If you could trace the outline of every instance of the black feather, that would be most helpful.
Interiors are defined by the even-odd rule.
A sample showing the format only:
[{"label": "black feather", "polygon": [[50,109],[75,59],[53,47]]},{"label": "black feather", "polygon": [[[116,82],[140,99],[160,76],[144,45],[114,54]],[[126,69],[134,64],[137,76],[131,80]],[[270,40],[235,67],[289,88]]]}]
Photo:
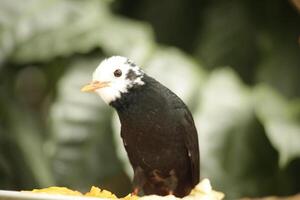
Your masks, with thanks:
[{"label": "black feather", "polygon": [[[125,148],[127,152],[134,171],[134,187],[140,190],[143,190],[145,194],[150,194],[167,195],[171,193],[179,197],[186,196],[199,181],[199,155],[198,138],[197,133],[192,116],[187,107],[180,98],[167,88],[154,79],[144,74],[142,80],[145,84],[130,88],[128,92],[120,95],[122,96],[111,103],[111,106],[115,107],[118,113],[121,123],[121,135],[124,141]],[[127,75],[130,80],[134,75],[130,70]]]}]

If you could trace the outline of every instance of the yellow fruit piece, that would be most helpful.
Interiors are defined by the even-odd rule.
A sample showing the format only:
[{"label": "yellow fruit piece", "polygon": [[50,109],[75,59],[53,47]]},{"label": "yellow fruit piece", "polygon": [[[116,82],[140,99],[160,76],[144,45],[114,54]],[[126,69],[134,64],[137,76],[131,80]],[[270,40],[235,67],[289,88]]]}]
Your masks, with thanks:
[{"label": "yellow fruit piece", "polygon": [[128,195],[120,199],[125,200],[137,200],[140,198],[138,196],[130,194],[128,194]]},{"label": "yellow fruit piece", "polygon": [[86,193],[85,196],[96,197],[102,198],[106,198],[117,199],[117,197],[113,194],[110,192],[106,190],[101,190],[100,188],[93,186],[92,186],[89,192]]},{"label": "yellow fruit piece", "polygon": [[32,190],[32,192],[39,193],[55,194],[68,195],[82,196],[82,193],[81,193],[77,191],[71,190],[65,187],[60,187],[52,186],[54,187],[50,187],[41,189],[36,189]]}]

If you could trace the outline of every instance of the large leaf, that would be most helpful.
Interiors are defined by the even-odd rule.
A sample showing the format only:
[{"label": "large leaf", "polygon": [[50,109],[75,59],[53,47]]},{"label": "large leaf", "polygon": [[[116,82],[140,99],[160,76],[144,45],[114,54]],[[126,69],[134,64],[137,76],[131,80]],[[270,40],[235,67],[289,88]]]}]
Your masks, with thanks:
[{"label": "large leaf", "polygon": [[188,56],[178,49],[175,48],[161,47],[157,48],[149,59],[144,65],[148,74],[153,77],[176,93],[180,97],[183,99],[192,111],[198,105],[199,101],[198,97],[199,93],[203,86],[206,78],[206,73],[203,68],[203,67],[198,65],[193,58]]},{"label": "large leaf", "polygon": [[[257,19],[258,23],[261,23],[262,30],[259,36],[259,41],[261,49],[261,56],[259,64],[256,71],[256,81],[270,85],[284,95],[288,97],[300,97],[300,88],[299,90],[300,81],[299,77],[300,71],[300,51],[299,44],[300,20],[299,13],[286,1],[274,0],[274,2],[263,5],[266,12],[260,13],[266,16],[257,15]],[[272,10],[272,13],[267,11]]]},{"label": "large leaf", "polygon": [[9,122],[9,132],[6,132],[6,134],[10,134],[8,138],[10,145],[8,145],[7,153],[12,156],[7,164],[11,163],[13,166],[13,170],[15,171],[14,176],[18,176],[19,181],[18,186],[22,186],[24,190],[25,189],[31,189],[34,187],[47,187],[55,184],[50,168],[50,164],[49,160],[45,155],[45,150],[43,145],[42,130],[34,116],[31,112],[20,107],[16,104],[8,104],[7,106],[11,109],[9,113],[10,117]]},{"label": "large leaf", "polygon": [[95,0],[85,1],[41,1],[35,2],[24,5],[24,11],[18,20],[18,23],[13,25],[11,32],[17,36],[14,38],[16,47],[11,58],[13,62],[24,62],[43,61],[51,59],[57,56],[66,56],[76,52],[86,52],[97,45],[90,42],[82,43],[80,38],[84,38],[85,34],[90,32],[98,26],[104,23],[108,16],[107,5],[106,1],[97,1]]},{"label": "large leaf", "polygon": [[281,167],[287,166],[293,159],[300,158],[300,147],[299,143],[300,139],[300,100],[295,100],[290,102],[282,96],[269,87],[261,85],[255,89],[254,94],[256,102],[255,106],[255,110],[259,119],[263,122],[267,135],[270,140],[272,144],[277,150],[280,156],[279,162]]},{"label": "large leaf", "polygon": [[[99,63],[100,56],[96,58],[87,58],[77,59],[71,64],[71,68],[67,71],[64,77],[59,81],[57,98],[51,108],[50,117],[51,137],[48,143],[52,150],[49,153],[53,161],[53,170],[56,176],[56,179],[60,185],[68,186],[85,191],[92,185],[98,185],[103,186],[114,180],[113,178],[122,175],[121,167],[122,167],[115,154],[115,147],[112,140],[110,120],[111,116],[111,111],[107,105],[95,94],[89,94],[80,92],[80,88],[91,80],[93,70]],[[116,188],[120,185],[115,181],[113,185],[107,186],[113,191],[124,191],[128,192],[129,185],[122,185],[123,188]],[[119,182],[125,177],[121,176]]]},{"label": "large leaf", "polygon": [[284,36],[288,39],[283,39],[275,37],[266,41],[272,44],[268,49],[264,58],[260,64],[257,71],[257,81],[268,84],[275,88],[282,94],[289,97],[300,97],[300,91],[299,87],[300,81],[299,82],[300,66],[300,50],[298,44],[290,38],[297,38],[292,36],[294,34],[287,34],[290,36]]},{"label": "large leaf", "polygon": [[124,18],[118,17],[111,17],[103,26],[99,27],[97,32],[91,34],[95,37],[97,37],[99,45],[108,55],[116,54],[128,57],[134,60],[139,63],[145,62],[151,55],[155,49],[156,46],[154,42],[152,30],[148,25],[132,20]]},{"label": "large leaf", "polygon": [[255,32],[255,27],[251,20],[251,12],[247,6],[246,1],[232,0],[227,0],[223,1],[212,1],[201,15],[202,24],[198,40],[198,45],[196,51],[196,56],[199,60],[204,62],[205,66],[212,68],[220,66],[232,66],[241,76],[246,81],[252,81],[253,67],[256,63],[257,57],[257,50]]},{"label": "large leaf", "polygon": [[198,129],[199,135],[201,166],[201,177],[208,177],[217,189],[225,192],[228,199],[235,199],[244,196],[266,195],[276,192],[277,179],[276,175],[277,171],[277,156],[276,152],[272,147],[265,134],[262,126],[255,117],[253,110],[253,105],[250,90],[242,84],[235,73],[229,68],[224,68],[212,72],[203,88],[201,96],[201,104],[195,114],[195,122]]},{"label": "large leaf", "polygon": [[[27,67],[26,70],[22,71],[15,77],[7,76],[7,71],[1,74],[0,101],[0,141],[0,153],[1,183],[1,187],[4,187],[8,189],[31,189],[35,187],[46,187],[55,184],[50,168],[49,160],[45,155],[45,150],[43,141],[45,136],[43,126],[40,117],[43,115],[36,112],[39,108],[36,104],[40,99],[43,85],[38,73],[29,75],[27,72],[35,70],[27,70]],[[6,181],[10,181],[10,185],[5,184]],[[29,77],[32,79],[27,79]]]},{"label": "large leaf", "polygon": [[[11,2],[13,1],[8,0],[4,0],[0,2],[0,66],[7,58],[13,51],[16,45],[15,32],[14,30],[18,24],[19,19],[22,19],[24,13],[29,13],[31,9],[32,10],[33,5],[36,5],[38,8],[40,5],[37,0],[26,1],[14,1],[14,3]],[[19,31],[19,38],[20,40],[25,37],[29,36],[31,32],[29,28],[28,30],[26,25],[19,29],[24,31]]]},{"label": "large leaf", "polygon": [[[140,61],[145,59],[154,46],[152,32],[148,26],[138,22],[114,16],[109,12],[108,8],[107,1],[90,0],[88,1],[51,1],[33,1],[24,5],[24,10],[18,10],[18,7],[11,9],[15,9],[19,12],[15,20],[4,20],[0,26],[1,41],[0,52],[0,59],[4,60],[8,55],[12,62],[20,63],[37,61],[44,62],[58,56],[68,56],[74,53],[86,53],[98,47],[102,48],[105,53],[112,54],[119,54],[134,58]],[[14,16],[14,12],[4,12],[4,19]],[[11,5],[3,2],[3,7]],[[11,35],[16,35],[12,39]]]}]

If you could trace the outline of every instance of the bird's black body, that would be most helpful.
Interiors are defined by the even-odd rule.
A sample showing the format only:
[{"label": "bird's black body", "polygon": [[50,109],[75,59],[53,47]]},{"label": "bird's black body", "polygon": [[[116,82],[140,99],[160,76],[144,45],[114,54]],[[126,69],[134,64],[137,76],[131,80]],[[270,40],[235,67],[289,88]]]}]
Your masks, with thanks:
[{"label": "bird's black body", "polygon": [[167,88],[152,78],[144,74],[142,80],[145,84],[131,87],[127,93],[122,93],[121,97],[110,103],[117,111],[121,122],[121,134],[125,147],[134,170],[134,187],[145,194],[153,194],[164,195],[173,194],[180,197],[187,195],[190,191],[199,181],[199,152],[197,132],[190,112],[182,100]]}]

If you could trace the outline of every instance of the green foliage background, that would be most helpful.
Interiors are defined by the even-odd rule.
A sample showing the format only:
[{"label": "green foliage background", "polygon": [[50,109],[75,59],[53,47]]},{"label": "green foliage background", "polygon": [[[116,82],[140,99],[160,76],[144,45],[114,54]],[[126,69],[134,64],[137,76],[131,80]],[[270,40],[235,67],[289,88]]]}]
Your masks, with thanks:
[{"label": "green foliage background", "polygon": [[286,0],[264,0],[260,1],[244,0],[189,0],[163,0],[159,1],[145,0],[1,0],[0,9],[0,189],[21,190],[57,185],[70,187],[84,192],[94,185],[108,189],[122,196],[130,191],[130,182],[131,170],[119,137],[119,125],[114,112],[95,95],[80,93],[80,87],[89,81],[93,70],[103,58],[116,54],[129,57],[144,68],[150,74],[176,92],[189,106],[193,113],[199,134],[201,157],[201,176],[210,178],[215,189],[225,192],[229,200],[245,196],[286,195],[300,192],[300,50],[297,42],[300,31],[300,19],[296,9]]}]

